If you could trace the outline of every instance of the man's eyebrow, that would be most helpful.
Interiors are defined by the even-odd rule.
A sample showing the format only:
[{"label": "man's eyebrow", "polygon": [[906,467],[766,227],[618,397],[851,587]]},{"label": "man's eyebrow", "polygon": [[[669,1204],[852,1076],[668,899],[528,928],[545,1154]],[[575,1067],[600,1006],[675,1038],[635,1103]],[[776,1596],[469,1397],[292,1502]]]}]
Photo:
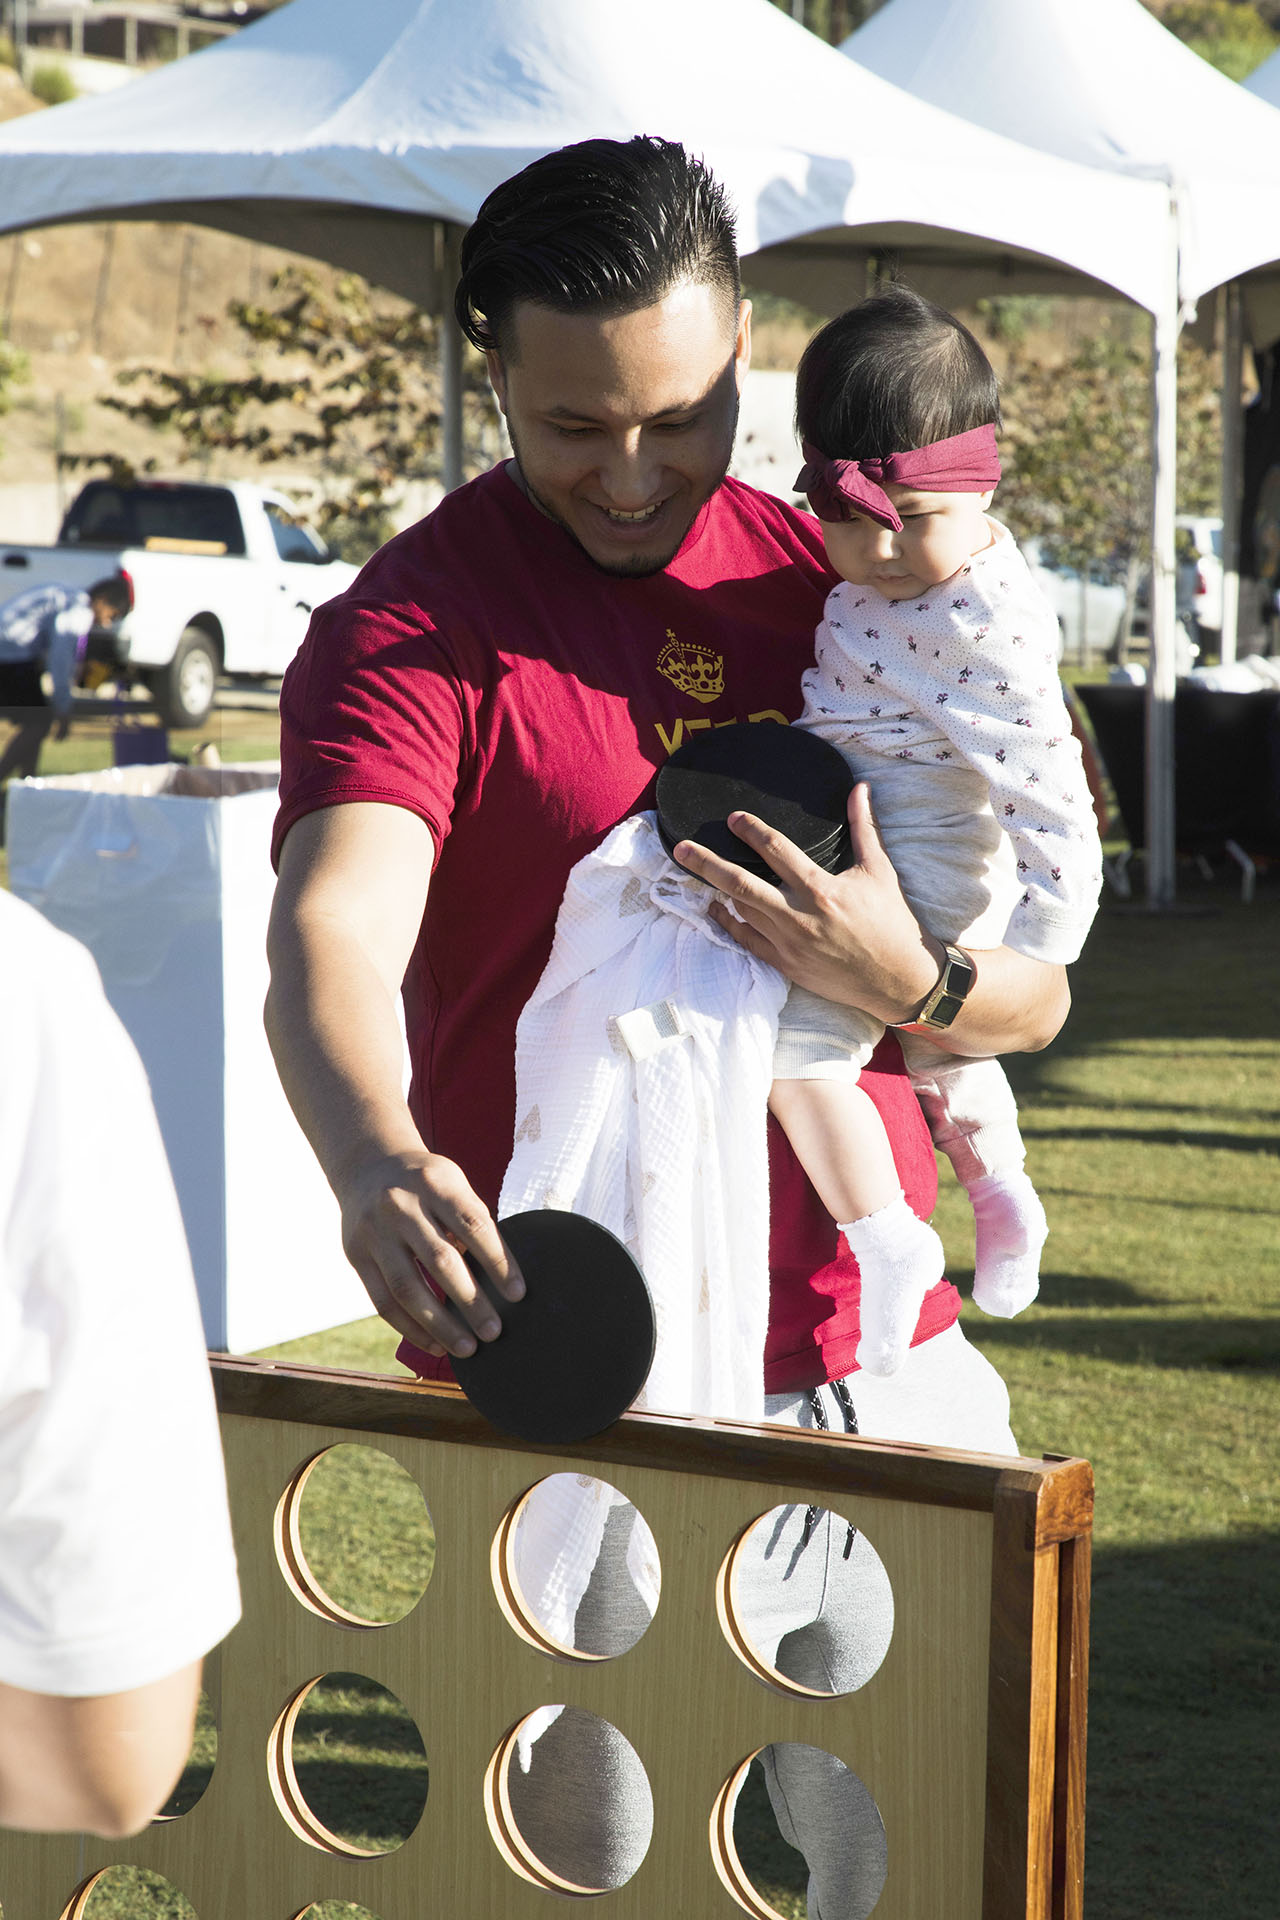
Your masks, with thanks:
[{"label": "man's eyebrow", "polygon": [[[694,399],[676,403],[644,418],[646,423],[660,421],[676,415],[684,415],[695,412],[708,403],[711,394],[705,394]],[[558,404],[545,409],[546,418],[581,421],[595,424],[599,422],[600,416],[565,404]]]}]

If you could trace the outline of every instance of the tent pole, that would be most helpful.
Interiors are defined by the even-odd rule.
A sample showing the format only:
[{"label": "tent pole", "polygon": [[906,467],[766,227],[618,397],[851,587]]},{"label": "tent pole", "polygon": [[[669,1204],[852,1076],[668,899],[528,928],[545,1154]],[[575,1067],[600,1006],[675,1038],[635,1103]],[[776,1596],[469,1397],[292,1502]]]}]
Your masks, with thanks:
[{"label": "tent pole", "polygon": [[455,489],[463,483],[462,387],[462,335],[454,313],[453,298],[460,271],[460,247],[462,228],[454,223],[441,221],[439,225],[440,243],[441,326],[440,339],[442,403],[442,479],[446,493]]},{"label": "tent pole", "polygon": [[1177,247],[1173,247],[1170,283],[1160,310],[1153,317],[1153,385],[1152,408],[1153,508],[1149,654],[1146,708],[1146,794],[1147,904],[1152,910],[1172,907],[1175,893],[1175,844],[1173,727],[1175,686],[1176,578],[1175,545],[1178,294],[1177,281]]},{"label": "tent pole", "polygon": [[1225,287],[1225,316],[1222,375],[1222,593],[1220,659],[1223,664],[1236,660],[1238,631],[1240,518],[1243,477],[1243,426],[1241,402],[1244,339],[1242,293],[1239,281],[1232,281]]}]

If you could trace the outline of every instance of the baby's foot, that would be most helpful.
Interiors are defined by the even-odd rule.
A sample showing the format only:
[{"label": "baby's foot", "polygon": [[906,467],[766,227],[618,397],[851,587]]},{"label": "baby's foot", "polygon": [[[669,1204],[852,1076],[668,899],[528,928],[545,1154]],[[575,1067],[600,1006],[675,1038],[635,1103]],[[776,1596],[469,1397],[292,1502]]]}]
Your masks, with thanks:
[{"label": "baby's foot", "polygon": [[859,1366],[873,1375],[891,1375],[902,1364],[915,1332],[924,1295],[943,1275],[945,1256],[938,1235],[899,1198],[880,1209],[840,1228],[858,1262],[861,1280],[860,1339],[855,1355]]},{"label": "baby's foot", "polygon": [[1049,1229],[1044,1209],[1026,1172],[1020,1169],[983,1176],[968,1188],[975,1216],[976,1235],[974,1301],[986,1314],[1009,1319],[1035,1300],[1039,1285],[1039,1258]]}]

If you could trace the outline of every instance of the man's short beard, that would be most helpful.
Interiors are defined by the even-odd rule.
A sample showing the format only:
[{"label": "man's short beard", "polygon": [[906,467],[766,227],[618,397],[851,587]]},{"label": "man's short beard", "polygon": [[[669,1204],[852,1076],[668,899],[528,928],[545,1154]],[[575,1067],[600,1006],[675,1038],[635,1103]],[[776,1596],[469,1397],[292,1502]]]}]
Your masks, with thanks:
[{"label": "man's short beard", "polygon": [[632,579],[650,577],[665,570],[676,557],[703,507],[727,477],[738,420],[738,405],[735,399],[734,414],[724,469],[695,509],[687,526],[669,553],[659,558],[637,557],[614,564],[606,564],[593,555],[572,529],[538,494],[529,482],[521,460],[517,437],[508,418],[507,430],[521,486],[532,503],[554,524],[561,528],[595,569],[608,577]]}]

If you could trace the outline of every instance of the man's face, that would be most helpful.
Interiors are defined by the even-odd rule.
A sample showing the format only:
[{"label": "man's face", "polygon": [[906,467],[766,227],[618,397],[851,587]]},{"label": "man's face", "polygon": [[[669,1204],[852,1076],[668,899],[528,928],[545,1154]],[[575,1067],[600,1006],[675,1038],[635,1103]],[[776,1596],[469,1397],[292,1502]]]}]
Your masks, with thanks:
[{"label": "man's face", "polygon": [[642,576],[660,571],[673,559],[700,508],[720,484],[728,467],[750,343],[750,305],[742,302],[735,335],[723,295],[702,284],[684,283],[653,306],[611,317],[558,313],[525,301],[512,314],[509,355],[487,354],[491,381],[507,422],[519,473],[532,502],[566,530],[598,568],[613,575]]}]

